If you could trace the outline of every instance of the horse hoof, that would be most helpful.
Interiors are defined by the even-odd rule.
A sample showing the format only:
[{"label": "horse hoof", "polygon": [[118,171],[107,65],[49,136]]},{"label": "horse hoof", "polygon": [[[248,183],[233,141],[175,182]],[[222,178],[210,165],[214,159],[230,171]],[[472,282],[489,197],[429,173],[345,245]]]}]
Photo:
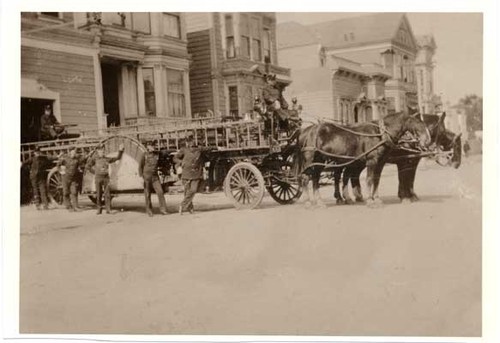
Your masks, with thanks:
[{"label": "horse hoof", "polygon": [[412,195],[410,198],[411,203],[412,202],[416,202],[420,200],[416,195]]},{"label": "horse hoof", "polygon": [[402,198],[401,201],[402,204],[411,204],[412,201],[408,198]]},{"label": "horse hoof", "polygon": [[380,198],[376,198],[375,200],[374,198],[374,203],[378,205],[382,205],[383,203],[381,199]]},{"label": "horse hoof", "polygon": [[364,203],[365,202],[364,198],[360,197],[361,198],[356,198],[355,201],[357,203]]},{"label": "horse hoof", "polygon": [[305,207],[306,209],[310,209],[312,207],[312,203],[310,201],[306,201],[308,202],[305,202]]},{"label": "horse hoof", "polygon": [[350,205],[354,204],[353,200],[349,198],[348,198],[346,199],[345,200],[345,204]]}]

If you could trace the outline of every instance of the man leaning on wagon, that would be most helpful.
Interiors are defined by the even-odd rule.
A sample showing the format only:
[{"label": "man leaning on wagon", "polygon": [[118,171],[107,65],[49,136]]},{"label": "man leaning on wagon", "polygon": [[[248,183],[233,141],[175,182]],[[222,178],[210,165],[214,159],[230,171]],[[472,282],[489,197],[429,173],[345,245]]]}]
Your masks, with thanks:
[{"label": "man leaning on wagon", "polygon": [[149,216],[153,216],[153,213],[151,199],[151,194],[153,188],[156,193],[160,204],[160,212],[165,215],[167,214],[167,208],[163,190],[158,175],[158,163],[160,159],[160,152],[155,152],[153,142],[149,141],[146,144],[147,152],[143,155],[139,164],[139,175],[144,179],[144,188],[146,212]]},{"label": "man leaning on wagon", "polygon": [[84,165],[84,158],[78,154],[77,148],[73,147],[68,153],[60,159],[57,165],[62,177],[64,206],[71,212],[75,212],[79,211],[78,202],[78,193],[79,183],[81,176],[82,168]]},{"label": "man leaning on wagon", "polygon": [[45,210],[49,209],[48,205],[49,203],[47,195],[47,177],[48,171],[52,166],[53,162],[59,158],[42,154],[40,147],[37,146],[34,151],[32,157],[23,163],[23,165],[30,165],[30,179],[33,191],[34,199],[37,209],[40,210],[43,203],[43,209]]},{"label": "man leaning on wagon", "polygon": [[182,168],[182,182],[184,186],[184,198],[179,208],[180,215],[184,212],[194,213],[193,198],[198,191],[203,177],[203,167],[208,158],[207,154],[211,151],[216,150],[215,148],[203,147],[193,147],[193,138],[190,136],[186,138],[186,146],[180,149],[178,153],[174,157],[174,163]]},{"label": "man leaning on wagon", "polygon": [[111,213],[111,198],[109,186],[110,179],[109,174],[109,165],[121,159],[124,151],[124,145],[120,143],[118,156],[113,158],[105,156],[104,146],[100,145],[97,149],[97,156],[89,159],[87,163],[87,167],[95,176],[95,182],[97,206],[98,207],[97,212],[98,215],[102,213],[102,193],[104,193],[106,213]]}]

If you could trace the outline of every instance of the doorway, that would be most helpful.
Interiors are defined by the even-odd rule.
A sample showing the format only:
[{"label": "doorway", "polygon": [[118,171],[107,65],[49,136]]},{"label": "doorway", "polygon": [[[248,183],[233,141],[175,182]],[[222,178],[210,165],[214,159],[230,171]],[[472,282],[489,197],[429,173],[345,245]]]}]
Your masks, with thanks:
[{"label": "doorway", "polygon": [[50,99],[29,98],[23,97],[21,99],[21,143],[27,143],[39,141],[41,140],[40,123],[40,119],[44,112],[44,108],[47,104],[53,106],[54,101]]},{"label": "doorway", "polygon": [[109,127],[120,126],[119,94],[118,80],[120,73],[120,66],[117,64],[106,63],[102,63],[101,68],[103,91],[103,95],[104,111],[107,115],[107,126]]}]

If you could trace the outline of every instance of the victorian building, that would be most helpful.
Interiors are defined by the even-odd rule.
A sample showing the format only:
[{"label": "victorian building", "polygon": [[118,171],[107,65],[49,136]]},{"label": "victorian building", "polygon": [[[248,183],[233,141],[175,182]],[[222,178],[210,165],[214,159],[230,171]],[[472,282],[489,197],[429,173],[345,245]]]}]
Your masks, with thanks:
[{"label": "victorian building", "polygon": [[434,62],[434,55],[437,47],[433,36],[429,35],[417,36],[418,51],[415,66],[416,76],[417,80],[418,98],[418,107],[421,113],[434,114],[439,107],[442,107],[441,99],[434,94],[434,87],[433,76],[435,63]]},{"label": "victorian building", "polygon": [[241,117],[252,112],[254,96],[261,96],[264,84],[263,73],[269,72],[277,75],[278,82],[285,86],[290,83],[290,70],[279,66],[276,42],[276,21],[274,13],[236,13],[186,13],[188,51],[192,59],[190,71],[191,108],[194,116],[222,116]]},{"label": "victorian building", "polygon": [[291,68],[294,82],[289,89],[290,95],[300,97],[299,102],[303,103],[305,111],[318,116],[328,116],[343,122],[354,122],[378,118],[392,111],[407,111],[408,107],[418,107],[417,82],[415,72],[415,61],[418,49],[417,43],[406,15],[401,13],[379,13],[369,15],[326,22],[307,26],[294,23],[283,23],[278,26],[278,39],[279,57],[283,65]]},{"label": "victorian building", "polygon": [[56,118],[63,124],[77,124],[73,131],[98,130],[111,126],[118,126],[144,119],[190,117],[189,63],[185,21],[183,13],[128,13],[94,12],[90,13],[28,12],[21,14],[21,116],[23,141],[35,140],[43,105],[51,104]]}]

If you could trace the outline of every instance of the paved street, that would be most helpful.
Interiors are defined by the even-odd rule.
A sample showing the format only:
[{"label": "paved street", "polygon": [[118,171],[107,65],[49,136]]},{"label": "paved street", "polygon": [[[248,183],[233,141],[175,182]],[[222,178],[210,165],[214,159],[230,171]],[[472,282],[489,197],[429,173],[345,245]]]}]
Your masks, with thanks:
[{"label": "paved street", "polygon": [[[381,184],[381,194],[385,204],[381,209],[368,209],[364,205],[338,206],[331,198],[332,186],[322,187],[323,198],[328,200],[326,209],[305,209],[302,202],[289,206],[280,206],[267,196],[259,210],[236,211],[221,193],[196,196],[197,214],[147,217],[144,213],[143,196],[121,196],[114,200],[115,214],[96,216],[90,202],[81,200],[88,210],[73,215],[62,209],[39,212],[28,206],[21,209],[20,332],[26,333],[225,334],[328,335],[479,336],[481,332],[481,158],[476,156],[465,160],[459,170],[439,167],[434,163],[422,163],[417,175],[416,190],[422,201],[412,204],[399,204],[397,197],[397,179],[394,166],[386,166]],[[181,195],[166,197],[170,212],[176,211]]]}]

